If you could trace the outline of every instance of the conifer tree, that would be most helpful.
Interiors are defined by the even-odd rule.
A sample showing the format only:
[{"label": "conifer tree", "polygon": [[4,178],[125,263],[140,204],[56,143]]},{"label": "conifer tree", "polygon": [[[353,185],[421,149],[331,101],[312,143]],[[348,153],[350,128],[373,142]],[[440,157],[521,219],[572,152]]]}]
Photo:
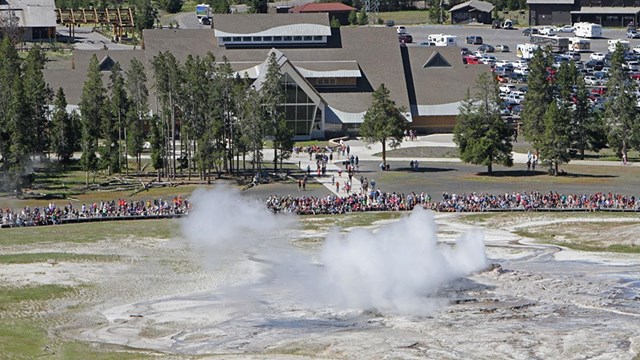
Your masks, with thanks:
[{"label": "conifer tree", "polygon": [[390,96],[390,91],[382,84],[372,93],[372,103],[365,114],[363,122],[360,128],[360,133],[367,143],[382,143],[382,163],[386,168],[386,146],[389,141],[392,148],[398,147],[402,142],[404,135],[404,131],[408,125],[406,120],[402,114],[402,109],[397,106]]},{"label": "conifer tree", "polygon": [[265,78],[260,90],[262,100],[262,104],[266,113],[268,124],[268,134],[273,136],[274,152],[274,171],[277,171],[278,166],[279,150],[281,157],[288,149],[285,147],[294,135],[290,132],[282,129],[286,127],[286,119],[285,119],[282,105],[285,101],[285,97],[284,88],[282,84],[282,77],[275,52],[271,52],[269,56]]},{"label": "conifer tree", "polygon": [[11,187],[9,183],[9,169],[11,154],[11,103],[13,96],[13,90],[15,79],[20,76],[21,61],[15,48],[8,37],[5,37],[0,40],[0,95],[0,126],[0,156],[3,160],[2,165],[3,180],[5,189],[9,190]]},{"label": "conifer tree", "polygon": [[26,167],[30,161],[30,156],[33,150],[33,131],[29,109],[25,105],[26,99],[22,79],[17,76],[14,80],[8,114],[10,137],[10,157],[4,159],[5,162],[9,162],[10,180],[10,186],[20,194],[22,188],[30,184],[26,171]]},{"label": "conifer tree", "polygon": [[583,160],[586,150],[598,151],[606,146],[607,141],[606,136],[606,127],[602,120],[601,112],[593,110],[588,97],[588,92],[583,77],[579,76],[576,79],[575,107],[572,113],[571,128],[572,143],[571,147]]},{"label": "conifer tree", "polygon": [[500,101],[497,80],[487,73],[482,73],[477,78],[475,88],[477,93],[472,97],[469,91],[466,98],[463,102],[454,131],[454,141],[459,147],[462,161],[473,164],[487,166],[487,173],[492,174],[494,164],[501,164],[508,167],[513,165],[511,140],[512,132],[501,117],[499,110]]},{"label": "conifer tree", "polygon": [[78,142],[72,121],[72,116],[68,114],[66,109],[67,105],[66,97],[62,88],[59,88],[55,96],[52,117],[51,146],[51,152],[55,153],[59,161],[64,165],[68,164],[73,155],[75,147]]},{"label": "conifer tree", "polygon": [[607,83],[608,93],[608,99],[605,104],[605,116],[609,129],[608,137],[609,141],[609,146],[615,148],[620,157],[627,158],[628,150],[634,147],[638,147],[640,143],[640,125],[634,92],[635,88],[634,84],[628,80],[627,72],[622,65],[624,62],[624,49],[621,44],[618,44],[612,56],[611,67],[609,73],[609,79]]},{"label": "conifer tree", "polygon": [[533,144],[536,149],[539,149],[539,144],[543,141],[545,128],[544,121],[544,115],[554,96],[548,77],[548,69],[551,65],[550,54],[545,50],[537,49],[529,65],[530,71],[528,77],[528,85],[529,89],[522,109],[521,120],[523,124],[524,135],[527,140]]},{"label": "conifer tree", "polygon": [[83,132],[82,141],[82,153],[81,164],[83,169],[86,173],[86,183],[88,184],[89,173],[97,171],[98,165],[96,154],[98,150],[98,140],[100,136],[105,109],[106,90],[103,85],[102,78],[97,57],[94,53],[91,59],[88,68],[87,79],[84,84],[79,107],[81,116]]},{"label": "conifer tree", "polygon": [[561,100],[558,101],[554,99],[545,112],[544,119],[545,128],[544,135],[540,148],[540,156],[548,161],[553,173],[555,176],[559,175],[559,168],[561,164],[568,163],[571,157],[571,115],[566,103]]},{"label": "conifer tree", "polygon": [[[127,115],[130,102],[125,89],[125,81],[122,75],[122,70],[119,63],[116,62],[112,68],[110,76],[110,85],[111,97],[109,102],[111,107],[108,117],[103,130],[103,135],[107,143],[118,145],[109,147],[110,151],[109,167],[114,172],[119,172],[122,167],[122,159],[125,158],[125,165],[128,174],[128,167],[126,153],[126,140],[124,136],[128,118]],[[124,145],[124,155],[122,150]],[[123,145],[123,139],[125,140]]]},{"label": "conifer tree", "polygon": [[[141,167],[141,156],[145,135],[143,131],[147,126],[148,104],[148,99],[149,93],[148,91],[146,74],[143,63],[133,57],[130,63],[129,69],[127,70],[125,83],[129,99],[131,100],[130,109],[128,116],[127,126],[124,127],[124,135],[127,146],[126,153],[136,158],[137,162],[137,170],[139,171]],[[126,169],[128,173],[128,165]]]},{"label": "conifer tree", "polygon": [[49,148],[49,136],[48,105],[51,101],[52,97],[52,91],[44,80],[43,71],[45,65],[46,57],[40,46],[36,45],[30,49],[28,54],[24,63],[24,77],[25,105],[29,114],[30,122],[32,131],[30,151],[39,154],[44,154]]}]

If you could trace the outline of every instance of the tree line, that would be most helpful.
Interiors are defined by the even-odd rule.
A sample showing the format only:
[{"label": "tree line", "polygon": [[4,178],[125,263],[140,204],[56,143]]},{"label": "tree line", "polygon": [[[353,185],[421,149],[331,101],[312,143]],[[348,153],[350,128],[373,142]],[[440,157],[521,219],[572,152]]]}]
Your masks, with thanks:
[{"label": "tree line", "polygon": [[202,57],[189,55],[182,64],[170,52],[160,53],[151,60],[157,104],[154,112],[149,111],[149,86],[144,64],[134,57],[125,72],[117,62],[112,67],[105,85],[97,56],[91,58],[77,112],[68,113],[65,93],[61,88],[54,92],[46,83],[42,73],[46,59],[42,50],[35,45],[22,61],[14,46],[5,38],[0,44],[0,130],[0,156],[2,160],[2,187],[6,190],[19,190],[29,186],[33,180],[31,168],[40,160],[55,157],[63,166],[71,163],[75,150],[82,153],[79,163],[86,172],[86,182],[99,171],[109,174],[143,170],[142,154],[148,144],[152,165],[157,171],[158,177],[194,176],[210,179],[211,174],[245,174],[247,154],[254,172],[261,171],[263,146],[267,137],[273,141],[275,170],[290,155],[293,145],[293,132],[287,125],[284,114],[285,93],[278,64],[274,53],[270,54],[265,77],[260,89],[254,89],[252,79],[235,75],[227,59],[216,60],[212,53]]},{"label": "tree line", "polygon": [[[553,69],[553,56],[549,49],[538,49],[529,64],[528,89],[520,118],[524,137],[544,161],[552,174],[558,175],[562,172],[560,167],[575,158],[584,159],[586,151],[597,152],[606,147],[613,149],[619,158],[627,159],[629,149],[640,150],[640,113],[637,100],[638,84],[629,78],[628,70],[625,66],[624,50],[620,44],[613,53],[606,88],[604,106],[600,108],[592,105],[592,96],[574,62],[562,62],[557,71]],[[476,84],[477,94],[469,94],[463,103],[454,133],[454,139],[460,147],[461,157],[464,161],[474,164],[487,166],[490,174],[493,164],[512,166],[512,132],[500,116],[501,101],[499,97],[498,84],[495,77],[484,74],[479,77]]]}]

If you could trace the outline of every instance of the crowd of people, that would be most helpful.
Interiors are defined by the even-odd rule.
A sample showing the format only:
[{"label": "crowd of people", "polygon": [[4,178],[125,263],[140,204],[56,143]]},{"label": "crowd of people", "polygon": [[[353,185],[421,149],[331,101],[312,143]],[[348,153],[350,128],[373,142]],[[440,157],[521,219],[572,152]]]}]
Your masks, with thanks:
[{"label": "crowd of people", "polygon": [[[557,192],[515,192],[500,194],[473,193],[457,194],[443,193],[441,201],[434,201],[428,193],[408,193],[384,192],[379,189],[372,188],[369,192],[349,193],[343,196],[331,195],[321,197],[307,196],[269,196],[266,200],[266,207],[274,213],[290,213],[302,215],[331,214],[376,211],[408,211],[418,206],[438,212],[460,212],[562,210],[580,210],[584,211],[609,210],[640,211],[640,201],[634,196],[612,193],[578,194],[561,194]],[[178,196],[170,200],[157,199],[142,201],[127,201],[122,199],[76,206],[71,203],[62,206],[52,203],[43,207],[25,207],[19,210],[3,209],[0,224],[11,227],[49,225],[59,224],[77,219],[91,219],[95,220],[113,218],[171,216],[188,214],[191,204],[188,200]]]},{"label": "crowd of people", "polygon": [[555,192],[516,192],[501,194],[454,194],[444,193],[442,201],[433,201],[430,195],[425,193],[417,194],[413,192],[408,194],[383,192],[378,189],[365,193],[354,193],[343,196],[330,195],[323,197],[316,197],[270,196],[266,201],[266,205],[274,213],[292,213],[305,215],[316,214],[337,214],[353,212],[374,211],[399,211],[410,210],[417,206],[440,212],[468,212],[529,210],[584,210],[588,211],[611,210],[640,211],[640,203],[635,196],[611,193],[579,194],[562,194]]},{"label": "crowd of people", "polygon": [[123,199],[96,203],[77,205],[70,203],[60,206],[53,202],[44,207],[32,207],[28,206],[17,210],[9,208],[2,210],[0,224],[7,226],[34,226],[59,224],[67,221],[79,219],[91,219],[123,217],[169,216],[187,214],[191,207],[191,203],[187,200],[178,195],[171,200],[157,199],[152,199],[144,201],[127,201]]}]

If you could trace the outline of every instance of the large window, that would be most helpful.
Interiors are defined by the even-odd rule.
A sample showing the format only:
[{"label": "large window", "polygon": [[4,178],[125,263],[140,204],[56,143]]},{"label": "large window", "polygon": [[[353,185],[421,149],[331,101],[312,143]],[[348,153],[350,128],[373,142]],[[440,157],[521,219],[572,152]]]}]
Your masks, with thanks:
[{"label": "large window", "polygon": [[312,125],[316,122],[321,121],[321,113],[317,110],[317,106],[305,92],[295,82],[288,74],[284,74],[282,78],[282,83],[286,97],[285,104],[283,104],[284,112],[288,127],[294,131],[295,135],[302,136],[306,136],[310,135]]}]

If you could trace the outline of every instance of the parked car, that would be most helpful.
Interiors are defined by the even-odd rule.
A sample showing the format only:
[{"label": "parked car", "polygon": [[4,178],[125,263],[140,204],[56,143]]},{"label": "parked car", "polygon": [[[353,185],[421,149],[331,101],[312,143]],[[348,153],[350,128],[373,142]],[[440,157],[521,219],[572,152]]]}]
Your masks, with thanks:
[{"label": "parked car", "polygon": [[632,47],[632,52],[635,54],[640,54],[640,45],[635,46],[633,49]]},{"label": "parked car", "polygon": [[580,61],[581,59],[581,55],[579,52],[573,51],[568,51],[563,54],[563,55],[568,58],[575,61]]},{"label": "parked car", "polygon": [[470,50],[469,49],[465,47],[461,47],[460,49],[461,51],[461,55],[463,56],[468,55],[470,54]]},{"label": "parked car", "polygon": [[539,34],[539,30],[536,28],[527,28],[522,31],[523,36],[529,36],[537,34]]},{"label": "parked car", "polygon": [[396,29],[398,34],[406,34],[406,30],[405,26],[400,26],[402,25],[396,27]]},{"label": "parked car", "polygon": [[594,76],[585,76],[584,79],[585,84],[588,86],[596,86],[601,85],[601,81],[597,78]]},{"label": "parked car", "polygon": [[391,27],[395,26],[395,21],[391,19],[389,20],[387,20],[385,24],[387,27]]},{"label": "parked car", "polygon": [[479,45],[483,44],[483,38],[480,36],[467,36],[466,39],[466,43],[469,44],[475,45]]},{"label": "parked car", "polygon": [[559,33],[571,33],[575,32],[575,28],[573,26],[569,25],[565,25],[561,27],[557,27],[555,30]]},{"label": "parked car", "polygon": [[509,46],[500,44],[495,46],[495,51],[500,52],[509,52],[510,50]]},{"label": "parked car", "polygon": [[515,68],[522,67],[528,67],[528,62],[525,60],[515,60],[517,61],[512,61],[511,63]]},{"label": "parked car", "polygon": [[504,84],[499,87],[499,91],[502,93],[507,93],[507,94],[513,91],[516,91],[517,89],[515,85],[511,84]]},{"label": "parked car", "polygon": [[527,67],[519,67],[514,69],[514,73],[522,75],[526,75],[525,76],[529,74],[529,68]]},{"label": "parked car", "polygon": [[623,67],[629,69],[629,71],[635,72],[640,71],[640,62],[636,61],[630,61],[626,63],[623,63]]},{"label": "parked car", "polygon": [[436,46],[436,44],[432,42],[421,42],[420,41],[419,46],[428,47],[432,46]]},{"label": "parked car", "polygon": [[628,32],[627,30],[626,37],[628,38],[635,39],[639,39],[640,37],[640,32],[639,32],[636,30],[629,30]]},{"label": "parked car", "polygon": [[411,35],[409,34],[404,33],[404,34],[398,34],[399,42],[404,43],[412,43],[413,41],[413,39]]},{"label": "parked car", "polygon": [[494,52],[495,50],[496,49],[492,46],[488,44],[484,44],[478,47],[478,51],[484,52],[485,53],[490,52]]},{"label": "parked car", "polygon": [[545,26],[539,29],[539,34],[543,35],[547,35],[552,36],[557,34],[556,28],[552,26]]},{"label": "parked car", "polygon": [[466,55],[468,56],[463,56],[463,63],[466,64],[481,64],[481,62],[478,57],[471,55]]},{"label": "parked car", "polygon": [[590,59],[595,60],[601,61],[605,60],[605,54],[596,52],[597,53],[594,53],[590,54]]}]

